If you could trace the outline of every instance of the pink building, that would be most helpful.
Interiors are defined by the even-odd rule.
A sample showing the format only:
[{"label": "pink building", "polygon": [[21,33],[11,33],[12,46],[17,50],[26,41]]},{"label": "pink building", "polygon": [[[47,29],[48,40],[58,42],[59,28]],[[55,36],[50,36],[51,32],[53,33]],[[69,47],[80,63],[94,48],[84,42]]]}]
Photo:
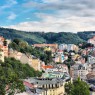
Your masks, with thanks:
[{"label": "pink building", "polygon": [[95,36],[92,37],[92,38],[88,40],[88,43],[90,43],[94,45],[95,45]]}]

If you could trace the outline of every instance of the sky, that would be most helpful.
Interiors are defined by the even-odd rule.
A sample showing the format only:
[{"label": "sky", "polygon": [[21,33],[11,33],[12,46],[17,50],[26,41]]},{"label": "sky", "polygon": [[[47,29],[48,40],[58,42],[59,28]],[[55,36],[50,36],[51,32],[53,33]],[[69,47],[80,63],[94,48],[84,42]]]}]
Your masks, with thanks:
[{"label": "sky", "polygon": [[95,31],[95,0],[0,0],[0,26],[2,27],[13,28],[19,30],[32,31],[36,31],[53,32],[72,32],[87,31]]}]

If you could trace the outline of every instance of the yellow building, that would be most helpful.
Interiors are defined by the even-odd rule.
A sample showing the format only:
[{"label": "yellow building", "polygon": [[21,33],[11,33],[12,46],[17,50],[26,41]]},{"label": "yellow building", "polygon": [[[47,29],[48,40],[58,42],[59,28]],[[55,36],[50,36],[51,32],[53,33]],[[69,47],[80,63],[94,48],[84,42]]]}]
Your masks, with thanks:
[{"label": "yellow building", "polygon": [[78,54],[76,54],[72,56],[73,61],[74,60],[78,60],[81,56]]},{"label": "yellow building", "polygon": [[36,70],[40,71],[40,66],[41,68],[40,64],[41,66],[41,62],[38,58],[32,57],[32,61],[31,66],[32,67]]},{"label": "yellow building", "polygon": [[[50,89],[47,90],[47,95],[63,95],[64,92],[63,87],[63,83],[62,85],[58,85],[57,87]],[[44,94],[43,93],[43,95],[44,95]]]},{"label": "yellow building", "polygon": [[51,51],[51,48],[50,47],[46,47],[45,46],[44,51]]},{"label": "yellow building", "polygon": [[37,79],[36,81],[38,85],[39,92],[41,92],[41,95],[64,95],[65,91],[64,90],[64,85],[62,80],[60,79],[61,80],[54,78],[56,79],[52,79],[44,78],[46,79],[40,78],[42,79]]}]

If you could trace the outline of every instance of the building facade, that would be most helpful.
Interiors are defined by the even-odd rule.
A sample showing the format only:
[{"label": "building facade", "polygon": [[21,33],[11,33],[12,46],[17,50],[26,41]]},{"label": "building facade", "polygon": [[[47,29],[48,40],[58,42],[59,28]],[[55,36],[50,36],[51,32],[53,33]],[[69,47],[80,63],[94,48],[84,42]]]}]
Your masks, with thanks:
[{"label": "building facade", "polygon": [[17,51],[15,51],[11,49],[10,49],[9,53],[9,57],[12,57],[18,60],[20,60],[20,62],[24,64],[28,64],[36,70],[40,71],[41,69],[41,62],[43,61],[41,61],[37,58],[29,54],[25,54]]},{"label": "building facade", "polygon": [[91,72],[91,65],[84,63],[86,64],[77,64],[79,63],[75,64],[75,65],[71,67],[70,72],[71,76],[73,79],[74,80],[78,78],[79,77],[81,78],[79,79],[86,80],[87,79],[86,75],[90,72]]},{"label": "building facade", "polygon": [[[36,77],[35,81],[38,86],[37,87],[38,90],[36,91],[40,92],[42,93],[40,94],[43,95],[64,95],[64,91],[65,93],[64,88],[64,84],[62,80],[53,79],[45,78],[41,78],[37,79]],[[42,91],[43,92],[41,92],[41,91]]]}]

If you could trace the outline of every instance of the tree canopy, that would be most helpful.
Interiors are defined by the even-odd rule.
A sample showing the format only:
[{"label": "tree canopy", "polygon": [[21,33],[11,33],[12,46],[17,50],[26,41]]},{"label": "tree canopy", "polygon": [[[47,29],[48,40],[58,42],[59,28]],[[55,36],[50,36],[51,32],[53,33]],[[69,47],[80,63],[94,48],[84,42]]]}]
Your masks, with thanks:
[{"label": "tree canopy", "polygon": [[6,95],[4,94],[9,93],[9,95],[14,95],[15,92],[23,92],[25,90],[22,79],[27,79],[25,78],[32,77],[41,76],[41,72],[37,71],[36,71],[27,64],[23,64],[19,62],[21,61],[16,60],[13,58],[5,58],[5,62],[0,62],[0,95]]},{"label": "tree canopy", "polygon": [[15,39],[9,44],[9,48],[11,48],[20,52],[25,53],[31,53],[29,54],[33,55],[46,63],[46,64],[52,62],[52,52],[50,51],[44,51],[44,48],[40,48],[36,47],[35,48],[32,46],[31,46],[25,41],[19,39]]},{"label": "tree canopy", "polygon": [[[11,39],[12,40],[16,38],[19,38],[24,40],[31,44],[40,43],[56,43],[60,44],[61,43],[71,44],[75,44],[85,41],[82,39],[87,38],[87,36],[83,37],[85,36],[82,37],[82,35],[78,35],[78,33],[73,33],[67,32],[69,33],[65,32],[58,32],[60,33],[49,32],[47,33],[39,31],[38,32],[32,31],[33,32],[25,31],[21,31],[13,29],[1,28],[0,29],[0,35],[6,38],[7,39]],[[80,34],[82,34],[81,32]]]},{"label": "tree canopy", "polygon": [[76,80],[72,83],[70,82],[65,84],[65,92],[66,90],[67,95],[90,95],[89,87],[86,82],[85,82],[81,80],[80,79],[79,77],[77,80]]}]

